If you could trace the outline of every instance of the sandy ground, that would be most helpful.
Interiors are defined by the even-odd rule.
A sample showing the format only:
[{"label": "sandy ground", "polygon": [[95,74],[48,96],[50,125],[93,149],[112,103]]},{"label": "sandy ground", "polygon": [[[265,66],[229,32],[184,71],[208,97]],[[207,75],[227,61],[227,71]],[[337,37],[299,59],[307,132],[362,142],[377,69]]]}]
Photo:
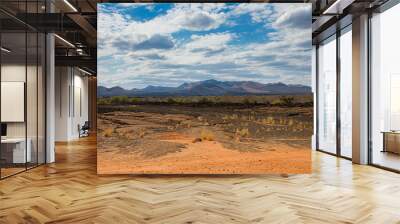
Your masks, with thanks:
[{"label": "sandy ground", "polygon": [[134,154],[123,154],[111,149],[109,151],[98,154],[98,174],[105,174],[174,174],[247,174],[284,173],[311,173],[311,167],[310,162],[311,153],[309,149],[305,148],[292,147],[286,144],[276,143],[266,144],[260,151],[254,152],[243,152],[224,148],[221,143],[214,141],[205,141],[193,143],[193,138],[182,136],[176,134],[171,138],[160,139],[167,142],[181,143],[185,145],[186,149],[182,151],[169,154],[155,158],[146,158],[140,155]]},{"label": "sandy ground", "polygon": [[[225,110],[212,111],[212,109],[201,111],[201,117],[190,109],[175,111],[182,108],[162,108],[144,107],[137,111],[122,111],[106,113],[99,116],[98,147],[98,163],[97,168],[99,174],[260,174],[275,173],[282,174],[311,173],[311,156],[308,132],[302,129],[307,116],[296,118],[286,126],[279,122],[266,123],[260,122],[268,109],[264,109],[251,120],[244,116],[248,112],[241,110],[234,113],[238,114],[227,120]],[[237,130],[247,130],[244,134]],[[282,120],[283,115],[276,119]]]}]

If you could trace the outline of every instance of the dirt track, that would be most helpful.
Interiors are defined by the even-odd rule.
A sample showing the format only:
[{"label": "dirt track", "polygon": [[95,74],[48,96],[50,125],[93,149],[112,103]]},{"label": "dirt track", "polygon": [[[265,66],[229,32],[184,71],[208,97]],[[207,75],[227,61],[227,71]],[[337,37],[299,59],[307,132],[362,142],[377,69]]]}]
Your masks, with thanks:
[{"label": "dirt track", "polygon": [[[129,111],[119,111],[99,114],[98,151],[98,174],[164,173],[169,174],[183,173],[187,174],[238,173],[242,174],[259,173],[308,173],[311,169],[311,161],[309,145],[311,127],[308,108],[297,108],[292,111],[276,108],[272,110],[268,108],[228,110],[180,108],[172,107],[163,108],[148,106],[141,106]],[[293,111],[297,112],[295,117],[288,117]],[[271,119],[271,113],[275,116]]]}]

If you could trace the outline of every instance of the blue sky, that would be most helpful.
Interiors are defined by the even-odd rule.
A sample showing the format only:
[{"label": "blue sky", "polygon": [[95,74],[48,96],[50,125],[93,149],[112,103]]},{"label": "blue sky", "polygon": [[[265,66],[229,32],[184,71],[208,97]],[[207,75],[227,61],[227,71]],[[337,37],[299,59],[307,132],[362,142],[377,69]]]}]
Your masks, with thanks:
[{"label": "blue sky", "polygon": [[212,79],[224,81],[255,81],[263,83],[282,82],[290,84],[299,84],[310,85],[311,79],[311,4],[238,3],[234,4],[196,3],[191,4],[185,3],[176,4],[158,3],[104,3],[98,5],[98,73],[99,85],[108,87],[119,86],[129,89],[134,88],[143,88],[149,85],[160,86],[178,86],[183,83]]}]

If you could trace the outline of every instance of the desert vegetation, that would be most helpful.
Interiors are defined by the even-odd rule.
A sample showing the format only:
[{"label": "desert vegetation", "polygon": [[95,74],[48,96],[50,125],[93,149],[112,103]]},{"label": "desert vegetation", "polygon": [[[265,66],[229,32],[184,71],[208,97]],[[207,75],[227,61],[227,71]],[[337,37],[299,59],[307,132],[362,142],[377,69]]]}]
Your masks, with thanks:
[{"label": "desert vegetation", "polygon": [[139,97],[117,96],[98,98],[98,105],[102,106],[109,105],[177,105],[200,106],[227,106],[231,105],[244,106],[272,106],[295,107],[309,107],[313,105],[313,100],[311,95],[306,95],[280,96],[278,95],[260,96],[254,95],[256,96],[192,96],[170,97]]},{"label": "desert vegetation", "polygon": [[184,173],[230,173],[235,170],[244,173],[258,173],[274,172],[297,173],[308,172],[310,168],[309,148],[312,131],[312,103],[310,96],[221,96],[217,97],[112,97],[101,99],[98,106],[99,118],[98,122],[99,154],[99,173],[164,173],[180,171]]}]

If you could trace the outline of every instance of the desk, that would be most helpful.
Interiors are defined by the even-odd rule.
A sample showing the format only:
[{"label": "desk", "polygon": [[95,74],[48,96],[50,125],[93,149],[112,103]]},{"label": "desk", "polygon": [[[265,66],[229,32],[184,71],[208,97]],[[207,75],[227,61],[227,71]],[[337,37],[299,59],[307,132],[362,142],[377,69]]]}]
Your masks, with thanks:
[{"label": "desk", "polygon": [[383,136],[383,148],[382,152],[389,152],[393,153],[400,154],[400,131],[384,131],[386,132],[382,132]]},{"label": "desk", "polygon": [[[25,138],[3,138],[5,139],[1,139],[2,151],[2,156],[4,159],[3,154],[4,151],[8,158],[6,158],[7,162],[13,163],[15,164],[22,163],[31,162],[31,156],[32,158],[31,151],[31,143],[32,145],[31,139],[27,138],[27,143],[26,152],[25,149]],[[12,156],[10,155],[8,156],[7,154],[12,154]],[[11,149],[9,148],[12,147]]]}]

